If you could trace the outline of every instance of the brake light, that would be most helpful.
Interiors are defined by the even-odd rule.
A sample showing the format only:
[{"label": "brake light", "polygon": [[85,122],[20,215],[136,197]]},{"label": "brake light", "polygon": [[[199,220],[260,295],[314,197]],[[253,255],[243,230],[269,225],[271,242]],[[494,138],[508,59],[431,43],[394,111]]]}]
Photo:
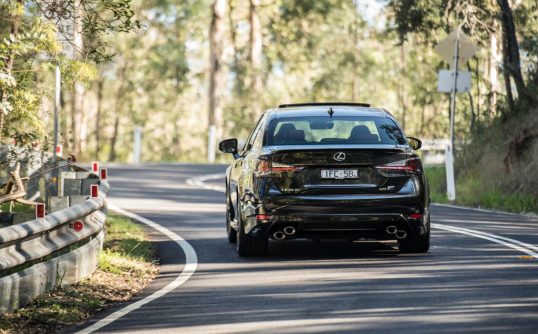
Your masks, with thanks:
[{"label": "brake light", "polygon": [[296,166],[284,164],[277,163],[273,163],[270,161],[264,160],[260,160],[258,165],[257,170],[258,175],[271,175],[302,170],[304,168],[301,166]]},{"label": "brake light", "polygon": [[376,169],[386,176],[396,176],[408,174],[413,174],[419,171],[419,162],[418,158],[412,158],[410,159],[402,160],[389,163],[384,165],[376,166]]},{"label": "brake light", "polygon": [[270,215],[264,214],[259,214],[257,215],[256,216],[256,220],[270,220],[272,217]]},{"label": "brake light", "polygon": [[417,220],[422,218],[423,216],[423,214],[421,213],[413,213],[408,215],[409,219],[412,219]]}]

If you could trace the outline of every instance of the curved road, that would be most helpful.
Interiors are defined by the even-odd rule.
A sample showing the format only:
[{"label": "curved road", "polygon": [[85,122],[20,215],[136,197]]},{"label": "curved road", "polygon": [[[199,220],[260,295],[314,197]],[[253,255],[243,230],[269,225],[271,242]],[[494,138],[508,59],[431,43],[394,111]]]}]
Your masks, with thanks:
[{"label": "curved road", "polygon": [[[387,244],[375,243],[315,242],[299,241],[270,243],[270,257],[246,259],[237,256],[233,245],[227,243],[224,230],[224,198],[221,192],[204,188],[196,182],[187,182],[188,178],[224,172],[225,166],[170,164],[156,164],[140,166],[119,166],[108,169],[112,187],[111,202],[166,227],[186,239],[195,249],[198,259],[198,270],[185,284],[100,329],[100,333],[124,333],[143,332],[166,333],[302,333],[353,332],[376,333],[538,333],[538,259],[531,259],[527,254],[537,250],[528,245],[538,245],[538,218],[432,206],[432,222],[455,230],[451,231],[436,229],[432,231],[432,248],[428,254],[401,254]],[[161,255],[161,274],[151,286],[134,300],[140,300],[174,280],[184,267],[185,257],[178,245],[154,231],[152,238],[157,242]],[[457,228],[471,229],[495,235],[478,237]],[[223,185],[223,179],[211,179],[206,182],[217,189]],[[105,312],[85,326],[91,325],[119,308]]]}]

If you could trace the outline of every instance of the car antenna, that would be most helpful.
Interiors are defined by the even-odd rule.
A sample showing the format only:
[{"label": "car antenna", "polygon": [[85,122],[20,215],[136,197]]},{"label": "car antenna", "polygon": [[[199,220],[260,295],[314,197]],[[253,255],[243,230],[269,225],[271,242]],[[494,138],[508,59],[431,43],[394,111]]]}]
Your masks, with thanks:
[{"label": "car antenna", "polygon": [[332,108],[331,106],[328,111],[328,113],[331,119],[332,119],[332,117],[334,113],[333,109]]}]

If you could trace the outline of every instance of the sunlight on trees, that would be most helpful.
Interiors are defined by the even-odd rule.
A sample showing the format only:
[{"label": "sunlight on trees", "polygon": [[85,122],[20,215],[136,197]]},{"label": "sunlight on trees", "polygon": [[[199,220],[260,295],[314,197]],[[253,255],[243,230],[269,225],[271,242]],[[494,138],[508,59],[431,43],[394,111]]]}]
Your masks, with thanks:
[{"label": "sunlight on trees", "polygon": [[[263,110],[283,103],[313,101],[348,101],[365,102],[391,110],[410,135],[427,138],[446,138],[448,131],[448,96],[437,92],[437,71],[448,66],[432,49],[458,24],[478,46],[478,54],[463,66],[474,75],[471,93],[459,96],[456,120],[458,139],[479,143],[509,122],[528,124],[505,131],[506,135],[494,137],[495,147],[508,170],[523,158],[538,135],[535,104],[538,79],[538,17],[538,5],[532,1],[481,0],[463,1],[391,0],[385,3],[345,0],[310,1],[306,0],[148,0],[62,0],[2,1],[0,5],[0,129],[3,142],[48,147],[52,138],[51,109],[54,64],[60,64],[63,75],[61,137],[65,150],[84,159],[127,161],[131,158],[134,127],[143,128],[143,161],[204,161],[208,126],[216,125],[220,138],[231,136],[244,138]],[[470,162],[471,147],[459,157]]]}]

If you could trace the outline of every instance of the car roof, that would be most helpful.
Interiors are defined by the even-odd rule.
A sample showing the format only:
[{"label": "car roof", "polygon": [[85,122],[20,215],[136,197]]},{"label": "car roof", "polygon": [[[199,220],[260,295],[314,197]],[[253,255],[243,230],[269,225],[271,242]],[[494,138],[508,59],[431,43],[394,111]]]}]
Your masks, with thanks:
[{"label": "car roof", "polygon": [[307,115],[310,116],[327,116],[329,109],[333,110],[335,116],[365,116],[392,117],[390,113],[384,109],[357,105],[321,104],[323,105],[295,105],[283,106],[278,108],[270,109],[266,112],[270,118],[275,118],[298,117]]}]

